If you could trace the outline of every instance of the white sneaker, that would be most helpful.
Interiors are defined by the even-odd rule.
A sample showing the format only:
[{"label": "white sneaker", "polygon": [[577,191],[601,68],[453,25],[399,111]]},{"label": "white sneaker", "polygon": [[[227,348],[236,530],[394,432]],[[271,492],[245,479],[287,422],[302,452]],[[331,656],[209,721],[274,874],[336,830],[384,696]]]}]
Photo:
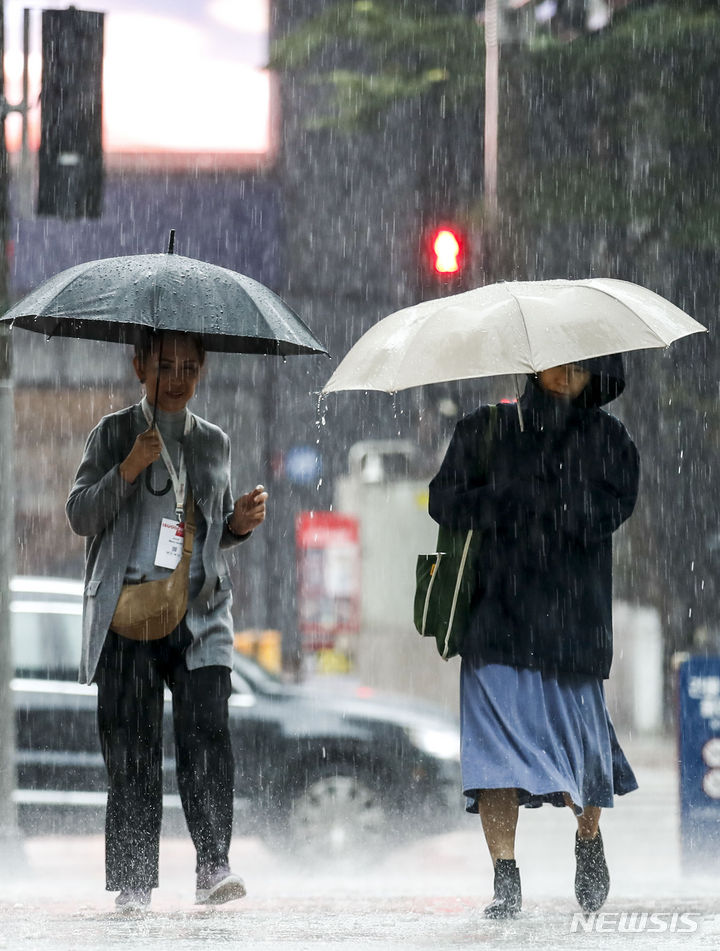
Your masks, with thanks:
[{"label": "white sneaker", "polygon": [[221,904],[244,897],[246,893],[244,882],[240,877],[232,873],[229,868],[225,867],[210,873],[201,874],[197,875],[196,904],[206,904],[210,905]]},{"label": "white sneaker", "polygon": [[151,902],[151,889],[135,888],[122,889],[115,900],[115,905],[118,911],[125,913],[140,913],[148,910]]}]

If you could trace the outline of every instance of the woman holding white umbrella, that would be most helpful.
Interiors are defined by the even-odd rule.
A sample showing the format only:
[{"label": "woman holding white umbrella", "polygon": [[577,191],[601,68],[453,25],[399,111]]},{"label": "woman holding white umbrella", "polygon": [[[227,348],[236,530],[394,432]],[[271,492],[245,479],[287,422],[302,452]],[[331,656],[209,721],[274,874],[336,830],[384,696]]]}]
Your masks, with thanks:
[{"label": "woman holding white umbrella", "polygon": [[[524,429],[513,406],[483,407],[459,421],[440,471],[430,484],[430,515],[439,523],[455,529],[475,529],[483,533],[477,593],[462,641],[461,710],[463,783],[470,811],[479,812],[494,868],[494,899],[484,913],[493,918],[514,917],[521,909],[521,888],[514,850],[519,805],[569,805],[577,816],[575,894],[584,911],[596,911],[608,895],[609,877],[599,826],[601,809],[613,806],[613,798],[637,788],[634,775],[619,746],[604,702],[603,679],[608,676],[612,657],[611,580],[612,534],[633,511],[638,487],[638,454],[624,426],[600,407],[620,395],[625,385],[621,357],[613,356],[554,367],[530,377],[521,401]],[[489,463],[485,467],[478,461],[487,438]]]},{"label": "woman holding white umbrella", "polygon": [[[611,534],[633,511],[638,485],[638,453],[622,424],[600,408],[621,394],[625,380],[620,356],[607,355],[660,346],[707,329],[666,299],[641,285],[609,278],[496,283],[401,309],[378,322],[357,341],[323,388],[324,393],[351,390],[396,391],[432,383],[511,374],[532,374],[518,405],[484,407],[459,422],[441,469],[430,487],[430,514],[453,535],[456,528],[465,536],[463,560],[444,550],[452,585],[437,581],[440,553],[419,558],[420,633],[436,637],[444,658],[461,642],[463,771],[472,809],[481,813],[495,872],[495,899],[486,911],[491,917],[511,917],[521,909],[521,887],[513,851],[519,803],[571,805],[578,816],[576,895],[584,910],[599,909],[608,894],[609,876],[598,825],[601,809],[637,785],[607,716],[602,687],[612,656],[611,597]],[[466,556],[480,535],[482,549],[468,631],[454,629],[455,618],[466,612]],[[447,602],[428,611],[432,586],[438,592],[451,591]]]}]

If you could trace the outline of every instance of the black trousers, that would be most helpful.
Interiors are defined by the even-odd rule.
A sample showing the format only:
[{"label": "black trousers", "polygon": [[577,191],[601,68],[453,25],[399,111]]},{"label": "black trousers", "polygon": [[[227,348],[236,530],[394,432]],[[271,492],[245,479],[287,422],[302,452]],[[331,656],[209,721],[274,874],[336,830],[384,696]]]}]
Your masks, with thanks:
[{"label": "black trousers", "polygon": [[227,865],[232,830],[234,763],[228,723],[228,700],[230,693],[230,671],[221,665],[187,670],[184,655],[191,636],[183,623],[165,639],[146,643],[129,640],[109,631],[95,677],[98,688],[98,722],[101,746],[109,780],[106,820],[106,889],[112,891],[130,888],[152,888],[158,886],[158,864],[162,809],[162,734],[165,685],[172,693],[177,782],[184,813],[197,856],[197,872],[211,871]]}]

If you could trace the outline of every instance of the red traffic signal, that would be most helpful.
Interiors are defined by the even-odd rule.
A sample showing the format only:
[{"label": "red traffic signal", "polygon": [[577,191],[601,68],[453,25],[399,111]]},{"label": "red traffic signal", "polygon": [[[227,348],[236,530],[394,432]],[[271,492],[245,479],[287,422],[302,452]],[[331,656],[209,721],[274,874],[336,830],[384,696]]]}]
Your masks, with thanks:
[{"label": "red traffic signal", "polygon": [[458,236],[452,229],[444,228],[436,231],[432,243],[432,266],[435,273],[450,275],[457,274],[461,268],[460,258],[461,246]]},{"label": "red traffic signal", "polygon": [[426,233],[424,245],[425,270],[426,278],[432,282],[444,284],[448,283],[454,284],[463,278],[466,264],[466,240],[462,230],[450,224],[442,224],[432,228]]}]

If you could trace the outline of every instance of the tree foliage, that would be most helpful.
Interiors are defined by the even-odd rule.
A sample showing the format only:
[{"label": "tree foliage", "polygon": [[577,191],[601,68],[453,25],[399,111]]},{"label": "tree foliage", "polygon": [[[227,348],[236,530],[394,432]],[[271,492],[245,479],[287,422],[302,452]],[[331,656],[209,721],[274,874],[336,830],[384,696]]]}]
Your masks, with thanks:
[{"label": "tree foliage", "polygon": [[[720,60],[720,4],[715,0],[667,0],[651,3],[636,1],[616,16],[610,28],[563,43],[549,31],[534,34],[526,46],[509,45],[503,52],[504,62],[522,61],[505,95],[511,107],[500,135],[518,138],[518,125],[527,139],[537,145],[521,170],[516,156],[509,156],[507,205],[531,223],[592,215],[613,224],[634,221],[647,235],[671,232],[674,240],[707,248],[720,243],[720,200],[714,146],[720,135],[720,123],[714,104],[720,96],[716,65]],[[484,83],[484,28],[476,15],[440,11],[436,3],[383,0],[341,0],[274,45],[271,66],[286,72],[303,71],[307,79],[332,89],[331,109],[312,118],[313,124],[349,130],[372,127],[378,116],[399,101],[415,98],[434,103],[437,112],[457,110],[470,102],[481,107]],[[532,189],[517,187],[531,179]],[[548,125],[547,136],[538,124]]]},{"label": "tree foliage", "polygon": [[[645,236],[695,248],[715,248],[720,240],[720,193],[715,152],[720,130],[720,118],[716,106],[720,92],[716,65],[720,58],[720,16],[716,3],[713,10],[682,9],[667,3],[633,11],[600,37],[588,37],[565,46],[533,51],[529,64],[535,101],[526,103],[526,121],[538,146],[530,160],[534,188],[523,196],[524,215],[560,221],[563,216],[601,218],[613,227],[628,227]],[[544,131],[537,129],[537,117],[552,118],[557,127],[552,146],[543,148]]]},{"label": "tree foliage", "polygon": [[[508,248],[506,278],[538,278],[602,273],[651,286],[705,323],[712,332],[679,342],[665,354],[635,354],[628,362],[637,369],[633,399],[623,409],[644,451],[644,490],[639,510],[630,524],[620,595],[658,604],[666,624],[668,650],[699,644],[698,630],[712,630],[720,651],[720,553],[716,509],[705,494],[720,472],[720,413],[717,392],[720,352],[716,325],[720,311],[720,166],[716,158],[720,131],[720,3],[716,0],[635,0],[615,15],[609,28],[565,42],[550,30],[535,33],[526,45],[505,44],[501,52],[501,125],[499,139],[499,200],[501,220],[494,250]],[[464,109],[480,144],[484,73],[484,27],[473,14],[447,12],[448,5],[417,0],[346,2],[335,3],[274,46],[272,67],[325,85],[333,94],[322,123],[347,130],[371,126],[401,100],[422,100],[421,121],[438,125]],[[458,210],[482,230],[482,178],[468,173],[476,203]],[[455,185],[457,167],[436,162],[430,182],[440,192],[439,176],[446,174],[448,195]],[[447,122],[445,140],[457,126]],[[430,165],[424,155],[417,168]]]},{"label": "tree foliage", "polygon": [[314,121],[316,125],[337,127],[348,130],[371,124],[379,113],[400,100],[422,96],[440,89],[447,99],[454,101],[479,92],[483,87],[484,32],[475,19],[465,14],[439,12],[433,3],[384,0],[343,0],[325,8],[320,14],[273,44],[270,67],[288,73],[302,71],[311,82],[330,85],[334,92],[334,109]]}]

